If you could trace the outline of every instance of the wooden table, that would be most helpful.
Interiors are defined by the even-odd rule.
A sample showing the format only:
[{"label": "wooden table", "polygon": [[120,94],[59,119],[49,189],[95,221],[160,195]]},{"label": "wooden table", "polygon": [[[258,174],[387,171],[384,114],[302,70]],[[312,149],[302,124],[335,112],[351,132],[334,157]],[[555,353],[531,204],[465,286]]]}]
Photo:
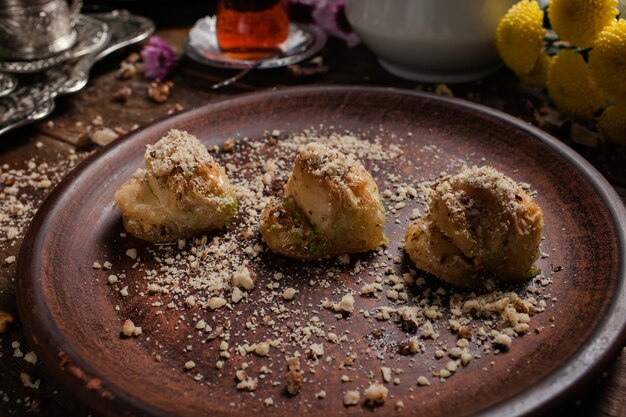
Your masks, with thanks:
[{"label": "wooden table", "polygon": [[[209,90],[210,85],[229,76],[230,72],[205,68],[185,58],[181,58],[172,80],[175,84],[169,100],[161,105],[148,100],[146,92],[149,82],[139,75],[130,80],[117,80],[116,73],[119,63],[130,51],[109,57],[94,68],[89,84],[82,92],[58,100],[55,112],[46,121],[14,131],[0,138],[0,166],[3,171],[28,168],[29,161],[40,167],[42,163],[48,164],[47,171],[57,171],[48,176],[55,184],[71,167],[96,148],[89,140],[88,127],[98,124],[100,115],[103,125],[122,131],[142,126],[180,110],[197,107],[213,100],[260,89],[295,85],[347,84],[385,86],[431,91],[458,96],[502,110],[543,128],[576,149],[605,173],[626,202],[625,152],[603,145],[588,147],[575,142],[592,142],[596,138],[571,134],[572,123],[548,105],[544,93],[522,87],[510,72],[504,69],[479,82],[450,86],[438,86],[419,84],[394,77],[382,70],[371,53],[363,45],[350,49],[340,42],[331,40],[321,55],[329,68],[326,74],[298,78],[286,69],[258,71],[229,87],[216,91]],[[29,363],[22,355],[29,353],[25,335],[29,330],[19,326],[19,319],[0,339],[0,415],[88,416],[91,412],[48,375],[42,365]],[[570,416],[626,416],[626,351],[622,351],[596,385],[588,387],[587,391],[549,415]],[[15,315],[14,285],[15,263],[7,264],[6,259],[17,255],[21,234],[13,240],[0,243],[0,311]],[[182,41],[188,30],[187,26],[160,30],[158,34],[175,46],[180,57]],[[23,190],[35,209],[52,187],[28,187]],[[130,86],[134,92],[126,104],[112,102],[112,93],[123,86]],[[10,185],[0,183],[0,193]]]}]

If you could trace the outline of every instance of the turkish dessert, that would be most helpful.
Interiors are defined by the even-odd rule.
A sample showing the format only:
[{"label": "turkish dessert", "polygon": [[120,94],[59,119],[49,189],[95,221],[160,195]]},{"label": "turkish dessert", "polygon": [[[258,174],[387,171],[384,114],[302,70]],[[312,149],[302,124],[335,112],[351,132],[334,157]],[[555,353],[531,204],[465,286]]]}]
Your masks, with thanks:
[{"label": "turkish dessert", "polygon": [[263,238],[274,252],[297,259],[318,259],[336,256],[347,253],[365,252],[387,242],[384,232],[385,211],[377,185],[372,177],[358,160],[322,144],[313,142],[305,146],[296,157],[293,169],[284,188],[284,198],[272,200],[263,212],[260,228]]},{"label": "turkish dessert", "polygon": [[457,286],[475,287],[483,278],[492,277],[503,282],[518,282],[529,278],[537,271],[532,267],[540,254],[541,233],[543,226],[543,215],[541,209],[523,189],[511,179],[490,166],[469,168],[465,167],[459,174],[443,178],[434,185],[428,214],[413,222],[408,228],[405,238],[405,249],[417,267]]},{"label": "turkish dessert", "polygon": [[148,145],[145,154],[145,170],[138,170],[134,177],[125,182],[115,194],[115,199],[122,212],[125,230],[138,238],[151,242],[168,242],[221,228],[228,224],[237,211],[237,197],[224,171],[195,136],[180,130],[172,130],[154,145]]}]

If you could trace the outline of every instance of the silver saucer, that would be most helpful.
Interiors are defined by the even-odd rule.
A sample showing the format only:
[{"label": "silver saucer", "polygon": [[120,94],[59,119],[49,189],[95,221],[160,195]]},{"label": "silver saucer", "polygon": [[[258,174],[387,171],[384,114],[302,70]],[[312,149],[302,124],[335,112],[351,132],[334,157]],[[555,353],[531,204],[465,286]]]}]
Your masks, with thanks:
[{"label": "silver saucer", "polygon": [[[218,46],[214,16],[209,16],[198,20],[190,32],[184,43],[184,53],[196,62],[212,67],[230,69],[245,69],[257,65],[257,60],[238,60],[225,55]],[[275,68],[289,65],[303,61],[311,57],[320,51],[326,43],[326,34],[322,30],[315,26],[296,23],[290,23],[288,38],[279,46],[282,52],[276,56],[260,60],[259,69]]]},{"label": "silver saucer", "polygon": [[7,73],[0,73],[0,97],[7,95],[14,91],[17,86],[17,81],[16,77],[11,74]]},{"label": "silver saucer", "polygon": [[91,53],[103,47],[110,40],[110,31],[108,25],[104,22],[81,14],[76,21],[76,30],[78,38],[73,47],[59,54],[40,59],[25,61],[0,61],[0,71],[16,73],[33,73],[42,71],[62,62],[77,58]]}]

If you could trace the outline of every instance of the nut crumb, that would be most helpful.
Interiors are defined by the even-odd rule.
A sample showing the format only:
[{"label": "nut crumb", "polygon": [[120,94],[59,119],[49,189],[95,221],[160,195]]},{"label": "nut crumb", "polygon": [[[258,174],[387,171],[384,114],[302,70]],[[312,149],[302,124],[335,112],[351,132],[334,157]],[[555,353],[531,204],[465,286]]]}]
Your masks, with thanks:
[{"label": "nut crumb", "polygon": [[119,103],[126,103],[132,94],[132,89],[128,86],[124,86],[113,92],[112,96],[112,100]]},{"label": "nut crumb", "polygon": [[368,404],[373,405],[379,405],[384,403],[388,395],[388,389],[383,385],[379,383],[372,383],[364,392],[365,399]]},{"label": "nut crumb", "polygon": [[294,298],[295,294],[299,292],[293,288],[289,287],[290,288],[285,289],[282,294],[282,298],[285,300],[291,300]]},{"label": "nut crumb", "polygon": [[389,382],[391,381],[391,375],[392,377],[391,370],[389,367],[381,367],[381,372],[383,377],[383,381],[388,383]]},{"label": "nut crumb", "polygon": [[300,373],[300,362],[298,358],[291,358],[288,363],[288,371],[286,376],[287,380],[286,390],[290,395],[294,395],[298,394],[302,386],[304,378]]},{"label": "nut crumb", "polygon": [[266,356],[269,354],[270,348],[270,343],[267,341],[263,342],[260,342],[256,344],[255,349],[255,353],[260,356]]},{"label": "nut crumb", "polygon": [[219,297],[213,297],[208,300],[208,306],[211,310],[215,310],[220,308],[226,305],[227,301],[223,298]]},{"label": "nut crumb", "polygon": [[133,77],[137,74],[137,69],[134,63],[125,61],[122,61],[118,70],[117,74],[117,78],[121,80],[125,80],[129,79]]},{"label": "nut crumb", "polygon": [[493,340],[494,344],[501,348],[505,349],[509,349],[513,340],[510,337],[503,333],[499,333]]},{"label": "nut crumb", "polygon": [[137,326],[129,319],[127,319],[124,323],[122,329],[122,335],[126,337],[136,337],[142,334],[142,328]]},{"label": "nut crumb", "polygon": [[244,295],[244,294],[238,287],[234,287],[231,295],[231,299],[233,303],[237,303],[243,299]]},{"label": "nut crumb", "polygon": [[232,283],[234,287],[241,287],[247,290],[252,290],[255,286],[254,280],[253,280],[247,267],[241,265],[233,274],[232,279]]},{"label": "nut crumb", "polygon": [[35,389],[39,389],[40,384],[40,380],[38,379],[33,381],[33,377],[29,374],[25,373],[21,373],[20,376],[23,385],[27,388]]},{"label": "nut crumb", "polygon": [[348,407],[351,406],[357,406],[360,401],[360,392],[357,390],[347,390],[344,395],[343,402],[344,406]]},{"label": "nut crumb", "polygon": [[174,84],[172,81],[161,82],[155,81],[150,84],[148,91],[148,95],[154,102],[159,103],[164,103],[168,99]]},{"label": "nut crumb", "polygon": [[253,379],[249,377],[244,369],[236,371],[236,377],[239,382],[237,383],[236,388],[239,390],[245,390],[251,392],[256,390],[258,384],[257,379]]},{"label": "nut crumb", "polygon": [[103,127],[98,129],[91,133],[90,137],[92,141],[96,144],[100,146],[105,146],[117,139],[120,135],[112,129],[107,127]]},{"label": "nut crumb", "polygon": [[16,319],[15,315],[9,312],[4,310],[0,310],[0,334],[7,332],[10,324],[16,323]]},{"label": "nut crumb", "polygon": [[232,152],[236,143],[234,139],[230,138],[231,139],[228,139],[224,142],[223,147],[224,152]]},{"label": "nut crumb", "polygon": [[320,357],[324,355],[324,345],[320,343],[321,344],[317,344],[315,343],[310,345],[310,353],[312,358],[316,358]]},{"label": "nut crumb", "polygon": [[448,86],[447,84],[437,84],[435,89],[435,93],[438,94],[446,96],[453,97],[454,95],[452,91]]},{"label": "nut crumb", "polygon": [[466,366],[470,363],[472,359],[472,355],[470,353],[464,352],[461,355],[461,362],[462,366]]},{"label": "nut crumb", "polygon": [[347,294],[342,297],[342,298],[338,305],[338,309],[341,311],[349,313],[353,313],[354,311],[354,302],[355,302],[354,298],[351,294]]},{"label": "nut crumb", "polygon": [[430,383],[426,376],[419,376],[417,380],[417,381],[418,386],[426,386],[430,385]]},{"label": "nut crumb", "polygon": [[11,228],[10,226],[7,231],[7,238],[8,240],[12,240],[18,237],[19,233],[17,229],[15,228]]}]

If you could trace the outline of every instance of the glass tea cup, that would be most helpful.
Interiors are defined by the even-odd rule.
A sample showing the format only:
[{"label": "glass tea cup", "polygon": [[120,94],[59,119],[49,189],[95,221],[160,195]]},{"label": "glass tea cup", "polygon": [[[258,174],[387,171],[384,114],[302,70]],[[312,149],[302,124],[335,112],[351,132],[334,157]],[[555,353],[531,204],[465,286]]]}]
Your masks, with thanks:
[{"label": "glass tea cup", "polygon": [[286,40],[289,32],[289,20],[281,0],[218,0],[216,28],[218,44],[222,52],[235,59],[258,60],[281,52],[280,44]]}]

